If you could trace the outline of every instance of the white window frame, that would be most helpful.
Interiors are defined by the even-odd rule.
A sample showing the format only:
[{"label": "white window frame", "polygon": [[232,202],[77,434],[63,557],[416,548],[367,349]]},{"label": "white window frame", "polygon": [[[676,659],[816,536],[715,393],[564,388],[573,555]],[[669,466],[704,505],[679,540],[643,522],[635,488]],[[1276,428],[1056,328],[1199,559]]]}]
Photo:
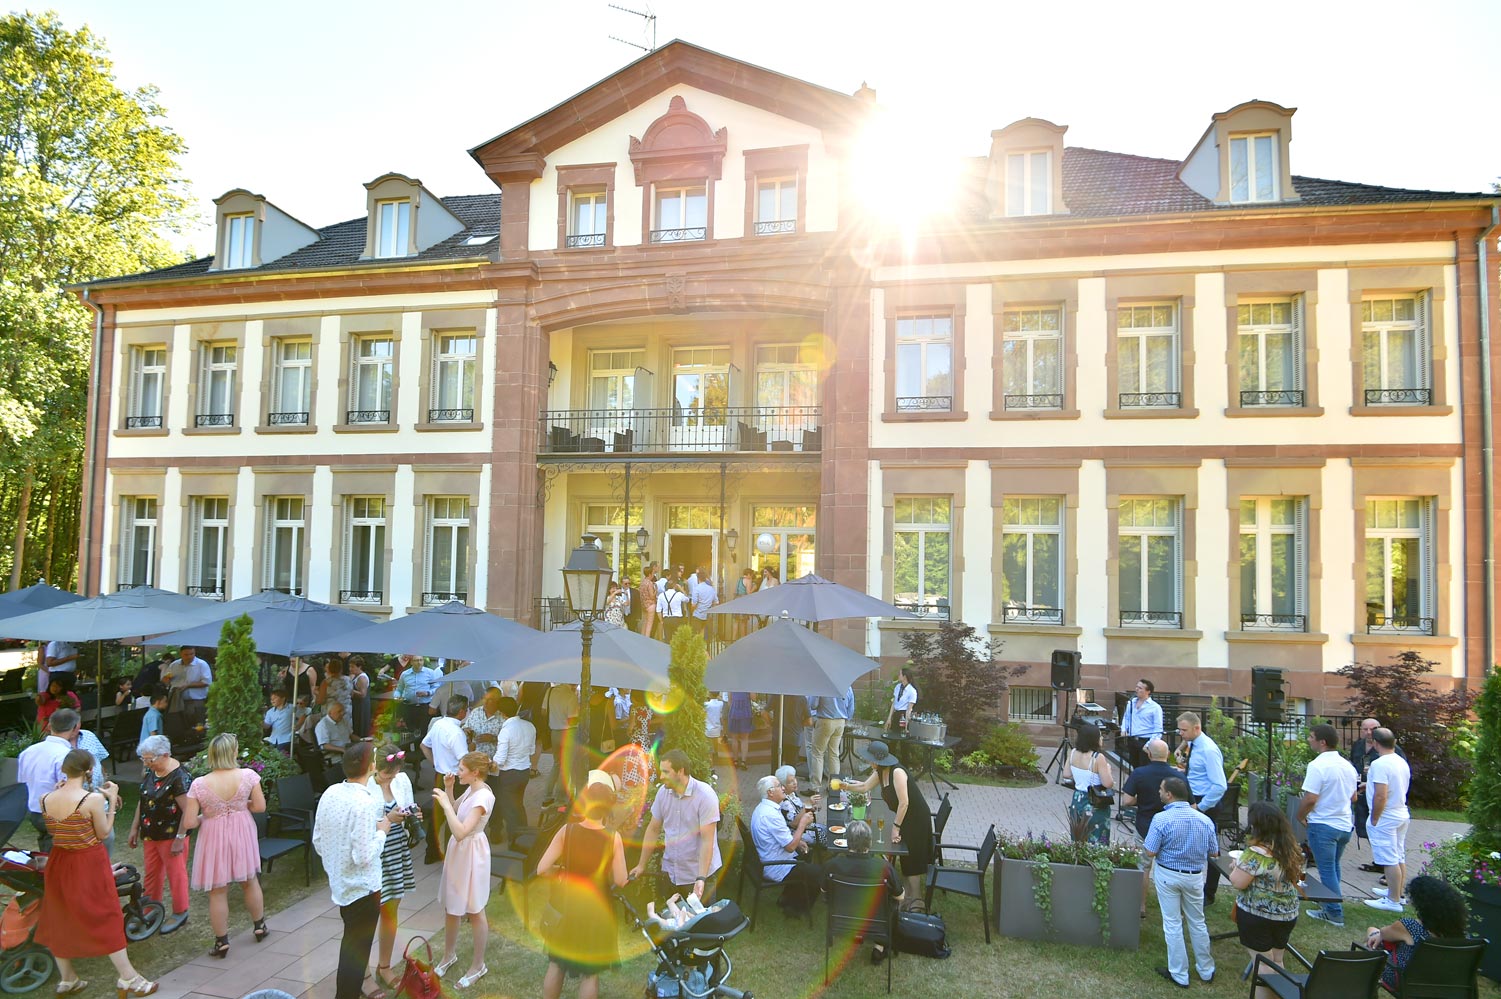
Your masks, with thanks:
[{"label": "white window frame", "polygon": [[[121,512],[119,534],[119,558],[118,589],[139,586],[154,586],[156,577],[159,516],[159,505],[157,497],[127,496],[121,498]],[[142,550],[145,560],[144,565],[135,557],[138,550]]]},{"label": "white window frame", "polygon": [[[693,184],[655,185],[653,191],[652,210],[653,226],[650,242],[655,243],[665,243],[706,240],[708,236],[708,182]],[[692,220],[691,203],[695,195],[703,198],[703,220],[695,225]],[[669,218],[668,202],[674,205],[673,212],[676,218]],[[704,230],[695,235],[697,229]]]},{"label": "white window frame", "polygon": [[[272,407],[268,412],[268,421],[274,425],[308,425],[311,421],[311,402],[313,359],[313,343],[309,338],[283,337],[273,341]],[[293,372],[300,387],[297,392],[297,398],[289,400],[285,382]],[[291,357],[288,352],[293,348],[306,348],[306,357]]]},{"label": "white window frame", "polygon": [[375,207],[376,227],[375,256],[381,258],[403,257],[409,255],[412,218],[412,203],[410,199],[387,199],[377,201]]},{"label": "white window frame", "polygon": [[[1435,502],[1433,497],[1394,496],[1372,496],[1366,498],[1365,542],[1380,541],[1382,550],[1381,574],[1383,581],[1382,606],[1379,611],[1372,607],[1370,595],[1367,591],[1367,630],[1374,633],[1435,634],[1437,629],[1422,622],[1436,618],[1435,580],[1436,576],[1434,514]],[[1419,542],[1418,591],[1419,612],[1416,618],[1393,618],[1393,595],[1394,589],[1392,547],[1394,541],[1415,540]],[[1394,503],[1398,526],[1375,527],[1375,504]],[[1417,526],[1401,525],[1401,503],[1417,503]],[[1366,545],[1366,559],[1370,558]],[[1367,565],[1367,578],[1371,568]]]},{"label": "white window frame", "polygon": [[[388,526],[387,517],[388,505],[384,496],[348,496],[345,501],[345,520],[341,603],[379,605],[386,601],[387,569],[385,555]],[[365,559],[365,571],[361,579],[355,564],[356,551],[362,551]]]},{"label": "white window frame", "polygon": [[[190,590],[196,587],[197,593],[189,593],[205,599],[226,600],[229,574],[228,558],[231,551],[229,529],[229,499],[225,497],[212,497],[201,496],[192,498],[190,521],[188,576]],[[204,578],[204,559],[206,553],[212,553],[211,566],[218,567],[214,577],[206,582]]]},{"label": "white window frame", "polygon": [[[755,187],[756,213],[753,229],[754,235],[764,235],[797,232],[799,178],[795,175],[757,178]],[[765,211],[764,198],[769,193],[774,206],[770,216]]]},{"label": "white window frame", "polygon": [[[469,561],[474,535],[469,499],[462,496],[434,496],[427,499],[428,526],[424,557],[423,578],[424,584],[423,605],[432,606],[447,602],[450,597],[468,603],[470,598]],[[448,579],[435,578],[436,554],[440,549],[446,549],[451,570]]]},{"label": "white window frame", "polygon": [[[234,422],[238,348],[233,341],[205,341],[200,345],[201,377],[198,395],[198,413],[195,421],[198,426],[232,426]],[[224,409],[220,410],[213,408],[216,384],[222,384]],[[223,422],[224,416],[229,418],[228,425]]]},{"label": "white window frame", "polygon": [[[434,340],[432,396],[430,403],[434,412],[467,410],[469,416],[435,417],[433,412],[429,412],[429,422],[474,422],[476,411],[475,373],[478,353],[478,334],[473,331],[436,332],[432,334]],[[464,351],[452,349],[454,344],[467,343],[468,349]],[[449,381],[454,368],[458,369],[456,382],[451,386]],[[451,398],[448,393],[456,386],[457,398]]]},{"label": "white window frame", "polygon": [[[896,393],[896,407],[898,412],[953,412],[957,387],[955,370],[957,349],[954,318],[950,313],[899,315],[895,320],[895,353],[894,362]],[[927,394],[929,377],[929,355],[936,346],[945,346],[948,352],[947,393]],[[901,391],[904,367],[902,361],[903,347],[917,347],[917,386],[925,394],[904,396]],[[948,399],[947,405],[938,405],[936,400]]]},{"label": "white window frame", "polygon": [[[1064,397],[1064,345],[1063,338],[1064,311],[1061,306],[1038,306],[1005,309],[1002,316],[1002,384],[1004,408],[1008,410],[1062,410]],[[1037,385],[1035,364],[1037,345],[1043,342],[1052,342],[1056,351],[1057,384],[1051,387]],[[1024,393],[1012,393],[1005,391],[1009,386],[1009,373],[1013,364],[1021,364],[1025,373]],[[1043,328],[1042,317],[1049,312],[1056,317],[1056,326],[1051,330]],[[1057,402],[1037,406],[1038,396],[1057,396]],[[1036,317],[1031,329],[1026,328],[1028,315]],[[1013,319],[1017,329],[1012,329]]]},{"label": "white window frame", "polygon": [[240,269],[254,266],[254,245],[256,221],[252,213],[225,215],[225,242],[222,269]]},{"label": "white window frame", "polygon": [[[305,596],[306,582],[303,561],[305,555],[307,506],[305,498],[300,496],[268,496],[264,498],[265,524],[264,560],[262,582],[263,590],[277,590],[299,596]],[[276,569],[284,542],[292,549],[286,586],[278,586]]]},{"label": "white window frame", "polygon": [[[569,190],[568,227],[566,241],[567,247],[601,247],[605,245],[608,222],[608,190],[600,189]],[[583,217],[582,209],[587,209],[587,222]]]},{"label": "white window frame", "polygon": [[[1135,538],[1140,550],[1138,592],[1146,599],[1150,599],[1151,581],[1149,552],[1149,539],[1166,537],[1173,541],[1173,608],[1127,607],[1121,594],[1119,611],[1122,627],[1163,628],[1186,628],[1183,573],[1184,565],[1183,532],[1184,508],[1182,496],[1126,496],[1121,498],[1117,511],[1118,577],[1118,595],[1125,561],[1124,551],[1128,538]],[[1133,506],[1132,520],[1136,520],[1133,505],[1144,501],[1154,503],[1154,521],[1156,504],[1164,500],[1171,504],[1172,525],[1157,524],[1141,525],[1124,523],[1128,504]]]},{"label": "white window frame", "polygon": [[1024,150],[1008,153],[1006,157],[1006,215],[1012,217],[1038,216],[1052,214],[1052,185],[1053,175],[1051,150]]},{"label": "white window frame", "polygon": [[[1137,364],[1137,377],[1134,384],[1128,385],[1117,354],[1118,393],[1122,397],[1129,395],[1148,397],[1156,395],[1176,395],[1178,402],[1174,404],[1147,405],[1150,399],[1135,400],[1131,406],[1124,405],[1124,398],[1120,399],[1123,408],[1144,408],[1173,409],[1182,407],[1182,382],[1181,315],[1180,303],[1175,301],[1121,303],[1117,308],[1117,351],[1127,339],[1136,340]],[[1153,368],[1149,363],[1149,341],[1162,338],[1170,338],[1170,361],[1167,366],[1168,388],[1152,389],[1147,387],[1149,372]],[[1170,323],[1165,326],[1156,322],[1155,311],[1150,317],[1152,325],[1142,326],[1137,321],[1143,310],[1156,310],[1164,307],[1170,309]],[[1122,312],[1131,312],[1131,324],[1123,326],[1120,321]]]},{"label": "white window frame", "polygon": [[[1065,497],[1053,495],[1008,495],[1003,498],[1001,514],[1002,548],[998,586],[1002,596],[1002,619],[1004,623],[1043,624],[1064,624],[1065,576],[1066,572],[1064,526],[1067,506]],[[1057,591],[1049,594],[1038,593],[1038,581],[1034,578],[1035,562],[1035,540],[1040,536],[1054,537],[1057,554]],[[1025,545],[1025,573],[1024,592],[1020,600],[1014,592],[1006,599],[1006,541],[1007,537],[1022,537]],[[1057,518],[1055,522],[1042,523],[1043,505],[1041,501],[1056,502]],[[1037,523],[1026,523],[1024,504],[1037,504]]]},{"label": "white window frame", "polygon": [[[165,345],[144,345],[131,348],[131,378],[130,407],[126,422],[127,428],[161,428],[163,424],[167,366],[167,349]],[[147,407],[146,400],[149,384],[154,382],[154,406]]]},{"label": "white window frame", "polygon": [[[1362,300],[1361,363],[1365,394],[1364,403],[1371,406],[1407,406],[1433,403],[1431,293],[1420,292],[1411,294],[1370,296]],[[1416,385],[1393,385],[1390,375],[1390,335],[1401,332],[1413,334]],[[1413,306],[1413,320],[1373,320],[1375,302],[1390,302],[1393,306],[1400,301],[1410,301]],[[1365,376],[1367,356],[1374,341],[1378,356],[1379,385],[1371,385]],[[1411,401],[1398,397],[1392,400],[1370,397],[1372,392],[1413,393]]]},{"label": "white window frame", "polygon": [[[1280,139],[1277,131],[1240,133],[1230,136],[1228,156],[1229,200],[1233,203],[1264,203],[1280,200]],[[1270,176],[1262,177],[1263,168],[1257,163],[1256,148],[1264,140],[1271,152],[1270,163],[1264,167]],[[1236,174],[1238,156],[1243,157],[1245,171],[1244,180],[1246,187],[1244,195],[1236,196],[1237,181]],[[1264,195],[1260,190],[1264,179],[1267,189]]]},{"label": "white window frame", "polygon": [[[1240,299],[1237,304],[1237,341],[1236,348],[1237,380],[1240,404],[1244,407],[1305,405],[1304,383],[1305,347],[1304,333],[1305,311],[1303,295],[1289,297]],[[1291,384],[1280,388],[1267,388],[1266,340],[1268,336],[1283,336],[1288,337],[1288,350],[1291,361]],[[1240,349],[1246,337],[1254,338],[1256,345],[1256,384],[1248,385],[1242,381],[1239,365]],[[1288,323],[1255,322],[1255,313],[1258,306],[1288,306]],[[1243,393],[1253,393],[1263,396],[1265,401],[1252,398],[1248,400]],[[1266,396],[1278,392],[1295,394]]]},{"label": "white window frame", "polygon": [[[349,413],[371,413],[386,412],[386,420],[360,419],[361,423],[389,423],[394,416],[393,408],[396,352],[396,340],[390,333],[355,337],[351,347],[351,373],[349,389]],[[381,405],[367,407],[362,404],[362,396],[366,378],[374,378],[376,394]],[[365,354],[366,348],[382,343],[388,348],[385,354]],[[385,369],[387,377],[383,378],[381,369]]]},{"label": "white window frame", "polygon": [[[906,608],[920,616],[937,613],[941,616],[949,615],[955,589],[953,544],[957,533],[954,529],[955,506],[952,495],[905,495],[894,497],[892,551],[895,552],[897,535],[915,534],[917,547],[917,580],[918,606]],[[946,591],[929,593],[926,575],[927,548],[929,536],[942,535],[948,538],[949,550]],[[899,519],[901,507],[902,503],[945,503],[948,510],[948,522],[941,521],[934,515],[923,521],[903,521]],[[893,599],[896,600],[896,569],[893,556]],[[914,515],[919,511],[913,506]]]},{"label": "white window frame", "polygon": [[[1247,597],[1244,578],[1242,582],[1241,606],[1237,609],[1242,630],[1306,631],[1308,627],[1307,573],[1307,497],[1267,496],[1245,496],[1240,499],[1238,547],[1249,537],[1254,541],[1255,586],[1249,601],[1254,610],[1246,611]],[[1278,612],[1273,609],[1273,547],[1274,537],[1292,537],[1291,587],[1294,608],[1289,612]],[[1276,523],[1273,518],[1273,506],[1278,501],[1290,501],[1292,512],[1291,523]],[[1238,554],[1238,563],[1244,570],[1244,557]],[[1247,524],[1246,512],[1252,513],[1251,521]]]}]

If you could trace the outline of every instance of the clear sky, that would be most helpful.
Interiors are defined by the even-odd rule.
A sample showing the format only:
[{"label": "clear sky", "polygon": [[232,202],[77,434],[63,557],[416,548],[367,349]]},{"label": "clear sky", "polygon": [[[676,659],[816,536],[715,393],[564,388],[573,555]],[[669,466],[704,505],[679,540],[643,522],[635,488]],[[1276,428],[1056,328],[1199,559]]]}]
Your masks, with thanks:
[{"label": "clear sky", "polygon": [[[714,0],[620,0],[620,6],[655,11],[658,43],[677,38],[848,94],[868,82],[882,105],[927,130],[932,147],[958,156],[986,154],[990,131],[1029,114],[1069,126],[1066,144],[1178,159],[1187,154],[1215,113],[1254,97],[1297,107],[1291,159],[1296,174],[1403,187],[1482,192],[1501,174],[1501,130],[1495,129],[1501,8],[1498,0],[1307,0],[1248,3],[947,0],[733,4]],[[465,151],[611,74],[641,53],[609,36],[651,44],[644,20],[595,0],[262,0],[250,5],[196,0],[53,0],[69,26],[86,23],[105,39],[123,85],[157,84],[171,124],[188,142],[185,170],[208,221],[212,197],[245,186],[316,227],[363,213],[364,182],[393,169],[418,178],[439,196],[495,190]],[[211,241],[205,225],[187,240],[201,252]]]}]

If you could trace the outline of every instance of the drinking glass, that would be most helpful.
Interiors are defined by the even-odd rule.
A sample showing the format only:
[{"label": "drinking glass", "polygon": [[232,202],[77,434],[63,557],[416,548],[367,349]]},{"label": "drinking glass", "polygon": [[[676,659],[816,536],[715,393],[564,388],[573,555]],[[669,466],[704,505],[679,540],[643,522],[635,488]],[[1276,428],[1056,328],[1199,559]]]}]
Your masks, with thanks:
[{"label": "drinking glass", "polygon": [[878,819],[877,824],[877,842],[884,842],[884,837],[885,819]]}]

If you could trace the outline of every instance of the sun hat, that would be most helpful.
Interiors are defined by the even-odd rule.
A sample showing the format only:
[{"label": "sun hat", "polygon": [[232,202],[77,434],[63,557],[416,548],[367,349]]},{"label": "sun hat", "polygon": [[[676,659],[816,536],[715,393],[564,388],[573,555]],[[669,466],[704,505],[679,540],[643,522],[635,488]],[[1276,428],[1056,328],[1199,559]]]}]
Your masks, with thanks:
[{"label": "sun hat", "polygon": [[890,753],[888,745],[882,741],[876,740],[868,743],[862,748],[856,750],[856,755],[875,766],[896,766],[901,762]]}]

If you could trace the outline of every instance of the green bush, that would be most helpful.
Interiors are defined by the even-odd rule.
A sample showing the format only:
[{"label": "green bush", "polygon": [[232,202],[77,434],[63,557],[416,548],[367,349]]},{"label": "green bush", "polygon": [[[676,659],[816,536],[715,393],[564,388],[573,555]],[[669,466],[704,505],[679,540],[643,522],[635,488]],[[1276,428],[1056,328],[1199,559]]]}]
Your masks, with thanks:
[{"label": "green bush", "polygon": [[253,622],[247,614],[224,622],[213,673],[206,700],[206,729],[209,738],[225,732],[235,735],[242,750],[264,743],[262,724],[264,711],[259,681],[259,664],[252,636]]},{"label": "green bush", "polygon": [[1467,816],[1473,828],[1472,835],[1478,852],[1488,854],[1493,851],[1501,851],[1501,668],[1492,667],[1488,674],[1477,703],[1479,734],[1473,755],[1474,767],[1470,780]]},{"label": "green bush", "polygon": [[713,773],[713,751],[706,734],[706,717],[704,705],[709,696],[704,682],[707,654],[703,639],[690,628],[680,626],[673,637],[669,677],[670,690],[669,701],[675,707],[665,717],[665,749],[681,749],[688,755],[694,775],[707,782]]},{"label": "green bush", "polygon": [[880,722],[884,720],[891,701],[889,685],[879,681],[874,684],[856,687],[856,700],[855,719]]},{"label": "green bush", "polygon": [[1004,723],[990,728],[981,741],[980,749],[992,762],[994,766],[1027,769],[1037,768],[1038,756],[1030,738],[1021,725],[1010,723]]}]

